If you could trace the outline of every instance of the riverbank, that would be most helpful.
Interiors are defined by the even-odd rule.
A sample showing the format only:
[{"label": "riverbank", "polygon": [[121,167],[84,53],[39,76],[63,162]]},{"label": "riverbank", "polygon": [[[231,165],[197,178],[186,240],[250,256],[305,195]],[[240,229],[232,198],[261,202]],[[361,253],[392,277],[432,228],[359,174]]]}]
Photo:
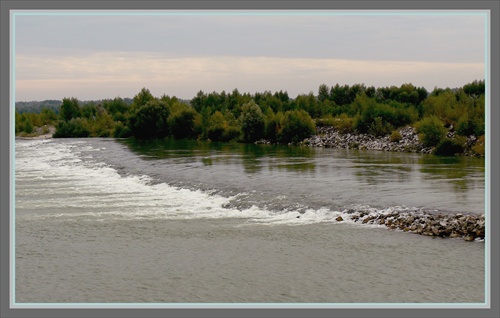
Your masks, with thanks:
[{"label": "riverbank", "polygon": [[48,139],[52,138],[55,131],[56,130],[54,126],[45,125],[41,127],[37,127],[33,132],[28,134],[29,133],[22,132],[16,135],[16,138],[25,139],[36,139],[34,140],[41,139]]},{"label": "riverbank", "polygon": [[[337,148],[349,149],[372,150],[400,152],[408,152],[429,154],[433,152],[433,148],[425,147],[420,141],[415,128],[408,126],[398,130],[401,137],[393,142],[390,136],[377,137],[370,134],[365,134],[343,133],[331,126],[322,126],[317,128],[317,134],[301,142],[301,145],[314,147]],[[462,155],[475,155],[470,149],[476,142],[475,136],[471,136],[466,139],[465,149]],[[447,138],[455,138],[455,132],[448,132]]]}]

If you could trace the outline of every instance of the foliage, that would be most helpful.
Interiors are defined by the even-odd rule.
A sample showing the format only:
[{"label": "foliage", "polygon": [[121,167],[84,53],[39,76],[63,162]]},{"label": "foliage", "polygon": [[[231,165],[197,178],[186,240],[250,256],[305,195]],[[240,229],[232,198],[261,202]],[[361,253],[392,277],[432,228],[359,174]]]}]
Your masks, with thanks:
[{"label": "foliage", "polygon": [[462,153],[464,150],[463,145],[461,144],[456,140],[448,138],[444,139],[438,143],[433,152],[433,154],[438,155],[445,156],[449,156]]},{"label": "foliage", "polygon": [[114,127],[113,133],[113,137],[118,138],[127,138],[132,136],[131,131],[129,127],[124,125],[122,122],[118,122]]},{"label": "foliage", "polygon": [[483,80],[480,81],[476,80],[463,86],[463,91],[468,95],[474,97],[478,97],[485,94],[485,81]]},{"label": "foliage", "polygon": [[163,138],[167,136],[169,132],[168,122],[168,118],[170,114],[168,107],[163,103],[155,99],[150,100],[143,106],[138,107],[134,113],[130,117],[129,125],[132,136],[138,139],[154,139]]},{"label": "foliage", "polygon": [[417,132],[419,133],[419,137],[423,145],[427,147],[431,147],[435,146],[441,142],[446,135],[446,129],[443,122],[437,117],[433,115],[425,118],[417,123],[416,126]]},{"label": "foliage", "polygon": [[282,129],[284,117],[284,115],[281,111],[275,114],[271,111],[267,113],[266,120],[266,129],[265,138],[274,143],[278,141],[278,137]]},{"label": "foliage", "polygon": [[246,142],[254,142],[263,138],[265,133],[266,119],[259,106],[253,101],[249,102],[242,106],[241,123],[241,128],[243,135],[243,140]]},{"label": "foliage", "polygon": [[400,132],[398,130],[394,130],[394,132],[393,130],[390,136],[390,141],[393,142],[398,142],[402,140],[402,136]]},{"label": "foliage", "polygon": [[66,138],[73,137],[77,138],[82,137],[89,137],[91,132],[89,126],[87,119],[83,118],[73,118],[68,121],[60,121],[56,127],[56,130],[53,136],[55,138]]},{"label": "foliage", "polygon": [[192,138],[196,137],[195,124],[195,117],[198,115],[195,110],[183,104],[179,104],[183,106],[181,108],[171,113],[168,119],[168,123],[170,127],[170,131],[175,138]]},{"label": "foliage", "polygon": [[466,115],[463,115],[459,120],[457,124],[456,129],[457,134],[461,135],[462,136],[469,136],[474,134],[477,129],[476,123]]},{"label": "foliage", "polygon": [[[401,138],[395,129],[408,125],[416,127],[425,146],[430,147],[440,145],[439,149],[450,149],[449,141],[444,141],[447,126],[456,130],[458,137],[484,135],[485,125],[485,81],[475,81],[454,90],[436,88],[429,94],[425,88],[406,83],[400,86],[380,87],[367,87],[363,84],[329,86],[325,84],[320,85],[315,96],[313,92],[291,98],[286,91],[272,92],[241,93],[236,88],[229,92],[216,92],[206,93],[200,90],[190,101],[183,101],[173,96],[163,95],[159,99],[154,97],[148,89],[144,88],[133,98],[117,98],[91,102],[80,102],[75,98],[65,98],[61,101],[54,101],[18,103],[23,112],[16,112],[15,123],[15,134],[38,130],[45,125],[57,125],[56,136],[61,137],[93,136],[134,137],[139,139],[162,138],[172,135],[176,138],[208,139],[216,141],[232,141],[253,142],[262,138],[279,143],[299,142],[315,132],[316,125],[332,126],[343,133],[355,131],[380,136],[391,134],[390,139],[395,142]],[[481,153],[481,145],[476,144],[477,152]]]},{"label": "foliage", "polygon": [[283,143],[298,143],[316,133],[315,123],[314,122],[309,114],[303,110],[294,110],[285,112],[283,120],[282,128],[278,135],[278,140]]},{"label": "foliage", "polygon": [[74,118],[77,118],[81,116],[81,110],[77,99],[75,98],[64,98],[60,107],[60,118],[65,121],[68,121]]},{"label": "foliage", "polygon": [[483,135],[479,137],[476,143],[472,148],[472,151],[478,156],[484,156],[485,154],[485,136]]},{"label": "foliage", "polygon": [[224,139],[224,134],[228,126],[227,122],[225,120],[223,115],[220,111],[216,111],[213,115],[210,116],[209,125],[207,129],[207,134],[209,139],[213,141],[223,141]]},{"label": "foliage", "polygon": [[394,128],[391,124],[383,121],[382,117],[376,117],[371,124],[368,130],[368,133],[373,135],[376,136],[384,136],[391,132]]},{"label": "foliage", "polygon": [[149,90],[145,88],[142,88],[140,92],[136,95],[134,96],[132,105],[130,106],[134,109],[137,109],[145,106],[150,102],[156,100]]},{"label": "foliage", "polygon": [[346,133],[350,133],[354,131],[354,118],[350,117],[349,116],[345,114],[341,114],[341,115],[331,119],[331,121],[327,119],[328,121],[326,122],[331,122],[331,126],[332,126],[337,129],[340,133],[344,134]]}]

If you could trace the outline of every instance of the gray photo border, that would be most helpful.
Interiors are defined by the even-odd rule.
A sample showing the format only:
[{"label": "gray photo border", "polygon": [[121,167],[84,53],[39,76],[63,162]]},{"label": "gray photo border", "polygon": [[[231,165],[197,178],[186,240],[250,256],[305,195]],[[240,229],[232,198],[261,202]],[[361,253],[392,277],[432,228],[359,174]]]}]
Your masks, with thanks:
[{"label": "gray photo border", "polygon": [[[499,298],[499,215],[499,150],[498,143],[500,118],[499,113],[499,37],[499,20],[500,2],[496,0],[477,0],[455,1],[449,0],[427,1],[370,1],[366,0],[336,1],[282,1],[278,0],[266,1],[165,1],[137,0],[125,1],[115,0],[93,1],[25,1],[3,0],[0,3],[0,34],[1,38],[0,53],[0,185],[0,317],[168,317],[430,317],[500,317]],[[490,138],[486,163],[489,167],[490,186],[489,191],[491,217],[489,223],[490,241],[486,246],[491,252],[489,268],[490,272],[490,309],[446,309],[418,308],[414,309],[362,308],[347,309],[335,308],[254,308],[250,305],[246,308],[221,308],[207,309],[195,308],[173,309],[155,308],[143,309],[131,308],[95,309],[24,309],[10,307],[10,234],[10,219],[11,199],[13,136],[9,121],[12,115],[10,78],[11,73],[10,56],[10,10],[47,10],[45,9],[90,10],[114,9],[115,10],[202,9],[219,10],[229,9],[240,10],[265,9],[300,10],[345,10],[490,10],[490,57],[486,80],[487,86],[490,90],[490,112],[489,116]]]}]

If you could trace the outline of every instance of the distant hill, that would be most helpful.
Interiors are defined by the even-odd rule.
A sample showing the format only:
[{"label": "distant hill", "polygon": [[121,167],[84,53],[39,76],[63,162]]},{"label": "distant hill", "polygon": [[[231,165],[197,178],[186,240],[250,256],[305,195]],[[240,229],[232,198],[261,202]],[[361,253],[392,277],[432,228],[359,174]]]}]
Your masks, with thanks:
[{"label": "distant hill", "polygon": [[[45,108],[51,109],[57,114],[59,113],[59,109],[62,103],[62,100],[46,100],[42,101],[32,101],[26,102],[24,101],[16,102],[15,106],[15,110],[21,114],[26,112],[33,113],[39,113]],[[100,99],[102,100],[97,100],[79,101],[81,107],[82,106],[90,103],[97,104],[102,103],[105,99]],[[130,98],[123,98],[123,99],[127,105],[131,105],[134,99]],[[179,101],[186,104],[190,105],[190,100],[179,99]]]},{"label": "distant hill", "polygon": [[[59,109],[62,103],[62,100],[45,100],[43,101],[31,101],[27,102],[23,101],[19,102],[16,102],[15,106],[15,110],[21,114],[26,112],[35,113],[39,113],[45,108],[51,109],[57,114],[59,113]],[[88,101],[79,101],[81,107],[82,106],[90,103],[99,104],[105,100],[90,100]],[[133,99],[129,98],[122,98],[129,106],[133,101]]]},{"label": "distant hill", "polygon": [[59,100],[46,100],[44,101],[38,101],[20,102],[16,102],[15,106],[15,110],[20,113],[28,112],[33,113],[40,113],[42,109],[46,108],[51,109],[56,113],[59,113],[59,108],[63,101]]}]

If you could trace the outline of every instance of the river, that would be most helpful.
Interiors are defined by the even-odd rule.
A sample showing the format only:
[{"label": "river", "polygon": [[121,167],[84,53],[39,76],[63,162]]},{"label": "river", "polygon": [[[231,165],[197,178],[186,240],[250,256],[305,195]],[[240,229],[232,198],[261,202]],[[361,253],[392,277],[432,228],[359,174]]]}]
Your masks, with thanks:
[{"label": "river", "polygon": [[485,159],[371,151],[169,140],[144,142],[97,138],[79,139],[15,140],[15,298],[17,303],[147,303],[151,304],[260,303],[356,304],[361,303],[485,303],[485,242],[466,242],[458,238],[432,238],[388,229],[383,226],[336,220],[350,209],[382,214],[394,211],[426,211],[430,213],[485,213]]}]

